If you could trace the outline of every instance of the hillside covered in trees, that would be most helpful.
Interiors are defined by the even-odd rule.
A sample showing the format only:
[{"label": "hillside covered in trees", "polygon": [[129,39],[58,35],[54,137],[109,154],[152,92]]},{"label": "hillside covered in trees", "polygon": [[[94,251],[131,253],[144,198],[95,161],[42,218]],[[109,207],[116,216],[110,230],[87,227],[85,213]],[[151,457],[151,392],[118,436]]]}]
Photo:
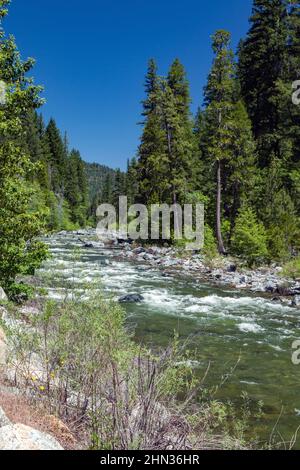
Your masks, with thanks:
[{"label": "hillside covered in trees", "polygon": [[177,58],[171,66],[167,77],[159,76],[156,61],[150,60],[146,80],[146,97],[143,103],[143,131],[137,159],[131,163],[129,175],[133,175],[138,184],[134,187],[133,199],[144,204],[159,203],[172,203],[204,202],[206,209],[206,240],[211,244],[213,236],[219,254],[229,253],[243,257],[251,264],[277,260],[285,260],[298,253],[300,245],[300,208],[299,204],[300,186],[300,108],[292,103],[293,82],[300,77],[300,2],[284,0],[254,0],[249,32],[239,45],[237,55],[231,46],[231,34],[221,29],[212,36],[212,48],[214,59],[204,92],[204,102],[195,117],[190,113],[191,100],[188,79],[183,65]]},{"label": "hillside covered in trees", "polygon": [[[0,218],[2,230],[1,234],[3,283],[10,257],[20,258],[9,276],[12,280],[23,264],[24,248],[27,254],[32,239],[42,232],[74,229],[96,223],[96,209],[99,203],[111,203],[117,206],[119,195],[127,195],[130,203],[154,204],[159,203],[178,204],[204,202],[206,210],[206,243],[212,255],[217,252],[222,255],[231,254],[245,259],[250,265],[278,260],[286,261],[298,254],[300,243],[299,215],[300,175],[300,108],[292,103],[293,82],[299,78],[300,62],[300,6],[298,2],[285,0],[255,0],[247,36],[241,40],[237,52],[232,49],[230,32],[218,30],[212,37],[213,62],[204,91],[204,99],[196,116],[192,116],[189,83],[185,69],[179,59],[174,60],[166,77],[160,76],[155,60],[150,59],[146,80],[141,141],[136,155],[128,164],[127,173],[97,164],[88,164],[83,161],[79,151],[69,147],[67,135],[62,135],[53,118],[46,124],[37,110],[44,104],[40,97],[41,88],[35,85],[28,75],[34,64],[33,60],[22,61],[14,39],[1,32],[0,77],[7,90],[6,103],[0,108],[1,118],[1,207]],[[6,15],[9,1],[1,0],[1,19]],[[14,233],[16,255],[12,255],[10,243]],[[16,213],[24,225],[20,236],[19,222]]]}]

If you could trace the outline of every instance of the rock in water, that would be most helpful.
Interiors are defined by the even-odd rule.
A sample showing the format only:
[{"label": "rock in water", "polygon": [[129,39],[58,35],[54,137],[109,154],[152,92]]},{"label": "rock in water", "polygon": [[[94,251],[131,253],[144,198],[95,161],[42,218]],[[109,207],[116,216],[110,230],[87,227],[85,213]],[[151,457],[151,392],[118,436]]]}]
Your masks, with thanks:
[{"label": "rock in water", "polygon": [[119,302],[122,303],[139,303],[143,301],[144,299],[144,297],[142,295],[138,294],[129,294],[124,296],[123,296],[119,298]]},{"label": "rock in water", "polygon": [[0,428],[0,450],[64,450],[61,446],[53,437],[36,430],[30,427],[26,426],[22,424],[9,424]]},{"label": "rock in water", "polygon": [[8,299],[8,298],[2,287],[0,287],[0,301],[7,301]]},{"label": "rock in water", "polygon": [[295,307],[300,307],[300,296],[298,295],[297,295],[293,298],[292,302],[292,306]]},{"label": "rock in water", "polygon": [[274,293],[276,291],[277,287],[276,283],[271,280],[270,280],[266,283],[265,288],[265,292]]}]

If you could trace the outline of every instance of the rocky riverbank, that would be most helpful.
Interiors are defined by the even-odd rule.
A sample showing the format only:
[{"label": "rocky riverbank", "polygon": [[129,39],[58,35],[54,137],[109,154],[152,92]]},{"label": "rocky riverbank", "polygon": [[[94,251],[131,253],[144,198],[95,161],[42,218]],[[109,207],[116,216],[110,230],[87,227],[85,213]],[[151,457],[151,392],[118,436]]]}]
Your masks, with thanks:
[{"label": "rocky riverbank", "polygon": [[[188,252],[171,247],[147,246],[139,246],[131,241],[119,236],[118,232],[111,232],[102,239],[97,238],[95,230],[90,229],[72,232],[73,236],[78,238],[85,248],[98,249],[107,247],[116,249],[116,258],[127,259],[132,262],[147,264],[160,270],[167,275],[183,275],[210,282],[221,287],[226,286],[233,289],[250,291],[270,298],[275,302],[282,302],[294,307],[300,308],[300,279],[294,280],[282,276],[282,267],[275,264],[258,268],[253,270],[243,267],[236,259],[226,258],[208,259],[199,252]],[[59,235],[63,236],[68,233],[62,231]]]}]

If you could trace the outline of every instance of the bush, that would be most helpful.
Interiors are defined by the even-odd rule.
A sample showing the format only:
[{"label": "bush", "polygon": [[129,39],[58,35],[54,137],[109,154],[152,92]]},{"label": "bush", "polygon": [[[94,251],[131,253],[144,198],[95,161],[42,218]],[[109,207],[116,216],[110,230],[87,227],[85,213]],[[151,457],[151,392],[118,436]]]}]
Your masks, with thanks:
[{"label": "bush", "polygon": [[[102,300],[100,296],[83,303],[77,300],[60,303],[49,302],[45,305],[41,314],[26,317],[32,327],[20,329],[18,325],[9,334],[13,352],[11,362],[17,372],[16,376],[18,383],[24,389],[31,390],[32,398],[45,404],[49,413],[57,416],[69,424],[76,423],[77,429],[83,428],[90,438],[86,438],[86,446],[95,449],[118,449],[165,448],[170,442],[170,434],[180,449],[186,448],[189,431],[189,427],[183,414],[178,413],[177,397],[180,393],[184,394],[195,385],[192,369],[183,353],[181,354],[177,338],[167,350],[156,356],[136,345],[125,330],[124,321],[124,313],[119,304]],[[176,426],[171,422],[176,414]]]},{"label": "bush", "polygon": [[248,207],[245,207],[241,209],[237,218],[232,240],[232,249],[235,254],[242,257],[247,263],[251,267],[256,264],[259,264],[266,260],[268,256],[267,241],[267,236],[266,231],[262,223],[258,222],[256,215],[252,209]]},{"label": "bush", "polygon": [[204,247],[203,251],[206,256],[211,259],[215,258],[218,254],[217,245],[213,230],[212,230],[210,226],[206,225],[205,226],[204,243]]},{"label": "bush", "polygon": [[296,279],[296,278],[300,278],[300,257],[297,258],[285,264],[284,268],[283,269],[282,274],[284,277],[288,277]]}]

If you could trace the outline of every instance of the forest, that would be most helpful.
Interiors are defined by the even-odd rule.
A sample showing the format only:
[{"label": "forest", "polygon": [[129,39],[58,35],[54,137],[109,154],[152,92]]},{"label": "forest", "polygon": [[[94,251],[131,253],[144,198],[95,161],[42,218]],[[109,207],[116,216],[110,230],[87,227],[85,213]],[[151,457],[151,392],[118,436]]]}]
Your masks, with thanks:
[{"label": "forest", "polygon": [[[179,59],[175,59],[166,77],[160,76],[154,59],[150,59],[145,84],[146,95],[143,102],[141,142],[136,154],[128,164],[127,173],[98,165],[85,164],[78,150],[69,148],[67,133],[62,135],[53,118],[46,125],[38,110],[43,104],[40,95],[41,88],[29,77],[34,61],[30,59],[23,61],[13,37],[1,32],[0,78],[6,85],[6,104],[1,106],[1,158],[0,162],[1,194],[1,271],[0,280],[3,285],[11,283],[17,273],[36,264],[43,251],[34,238],[44,230],[68,230],[96,223],[95,210],[100,201],[117,204],[119,195],[128,195],[129,201],[147,204],[204,202],[206,211],[206,246],[211,252],[225,255],[229,253],[245,259],[251,265],[278,261],[285,262],[298,254],[300,244],[299,231],[300,155],[300,108],[292,103],[293,82],[299,78],[300,60],[300,23],[298,2],[283,0],[255,0],[247,36],[241,40],[237,52],[232,49],[230,32],[221,29],[210,38],[214,58],[204,91],[204,104],[199,103],[199,109],[196,116],[192,116],[189,84],[185,68]],[[6,15],[9,1],[1,0],[1,19]]]},{"label": "forest", "polygon": [[[299,342],[300,272],[300,106],[298,98],[300,91],[300,2],[295,0],[254,0],[248,30],[236,48],[232,32],[220,28],[208,38],[211,64],[201,102],[193,104],[188,69],[177,55],[162,75],[157,59],[145,57],[144,93],[137,119],[140,138],[135,152],[116,169],[108,166],[109,157],[101,154],[93,164],[90,157],[72,145],[67,131],[58,124],[60,117],[45,118],[43,87],[34,81],[35,59],[24,59],[15,38],[3,29],[11,0],[0,0],[0,448],[17,444],[2,433],[18,426],[12,417],[18,413],[28,422],[59,441],[46,440],[45,448],[108,450],[150,449],[163,450],[274,448],[299,448],[299,404],[295,368],[300,362]],[[97,209],[101,203],[118,206],[120,196],[127,196],[129,205],[205,205],[205,237],[203,249],[187,251],[187,241],[175,239],[175,214],[170,241],[121,239],[118,224],[106,240],[96,235]],[[57,419],[54,432],[48,420]],[[116,137],[119,129],[112,124]]]}]

